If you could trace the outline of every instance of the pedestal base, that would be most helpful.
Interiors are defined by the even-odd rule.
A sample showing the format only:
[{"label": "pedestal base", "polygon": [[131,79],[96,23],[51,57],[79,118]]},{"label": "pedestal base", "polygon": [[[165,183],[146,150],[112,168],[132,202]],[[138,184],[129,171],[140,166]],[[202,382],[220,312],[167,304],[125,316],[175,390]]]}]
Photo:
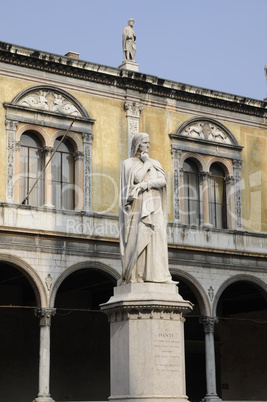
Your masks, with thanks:
[{"label": "pedestal base", "polygon": [[108,397],[109,401],[116,402],[120,402],[124,401],[131,402],[172,402],[188,402],[188,400],[187,396],[181,397],[180,395],[179,397],[173,396],[167,396],[163,397],[162,395],[152,395],[138,396],[134,397],[129,395],[122,395],[124,396],[112,397]]},{"label": "pedestal base", "polygon": [[122,64],[118,66],[118,68],[123,69],[134,71],[138,72],[139,70],[139,64],[134,61],[126,60],[122,62]]},{"label": "pedestal base", "polygon": [[101,306],[102,310],[108,314],[110,323],[111,349],[111,392],[110,401],[118,402],[124,401],[131,402],[143,400],[150,402],[154,401],[163,402],[171,401],[182,402],[188,401],[185,388],[184,334],[184,314],[192,309],[192,304],[181,297],[178,293],[178,289],[175,283],[171,284],[149,283],[132,283],[114,288],[114,296],[105,304]]}]

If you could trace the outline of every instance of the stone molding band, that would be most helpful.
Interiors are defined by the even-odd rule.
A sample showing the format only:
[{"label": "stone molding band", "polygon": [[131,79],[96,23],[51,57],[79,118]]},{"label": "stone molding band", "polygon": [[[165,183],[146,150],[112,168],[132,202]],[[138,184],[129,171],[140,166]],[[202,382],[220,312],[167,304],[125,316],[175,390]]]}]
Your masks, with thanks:
[{"label": "stone molding band", "polygon": [[147,319],[154,319],[169,320],[185,322],[185,319],[182,312],[188,312],[188,308],[179,306],[170,306],[169,308],[165,306],[159,306],[143,305],[141,306],[123,306],[106,310],[104,311],[108,316],[110,322],[117,322],[130,320]]}]

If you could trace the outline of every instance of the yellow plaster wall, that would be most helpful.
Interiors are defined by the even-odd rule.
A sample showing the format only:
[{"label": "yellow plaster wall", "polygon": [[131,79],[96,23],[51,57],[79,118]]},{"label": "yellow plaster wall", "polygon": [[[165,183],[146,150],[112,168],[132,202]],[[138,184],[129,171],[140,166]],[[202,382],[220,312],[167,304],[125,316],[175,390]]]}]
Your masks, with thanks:
[{"label": "yellow plaster wall", "polygon": [[[97,212],[118,213],[119,174],[121,161],[127,158],[127,121],[123,101],[88,95],[83,92],[69,91],[72,95],[78,99],[88,112],[91,118],[96,119],[93,129],[94,138],[92,146],[92,209]],[[267,231],[267,131],[219,120],[232,132],[240,145],[244,147],[241,154],[243,160],[242,173],[242,201],[244,229],[255,231]],[[147,132],[150,136],[151,142],[150,153],[151,157],[160,161],[167,175],[168,182],[169,220],[173,220],[172,191],[173,193],[172,176],[171,142],[168,134],[173,133],[186,121],[196,116],[192,114],[177,113],[167,105],[165,109],[158,109],[148,106],[144,106],[140,119],[140,131]],[[21,80],[4,77],[0,77],[0,84],[1,102],[10,102],[22,91],[37,84]],[[2,106],[0,116],[0,200],[5,200],[6,162],[6,139],[5,118],[6,110]],[[45,128],[46,133],[51,137],[54,133],[53,129]]]},{"label": "yellow plaster wall", "polygon": [[94,97],[88,100],[89,104],[87,109],[91,118],[95,118],[96,121],[93,127],[93,133],[94,137],[92,147],[92,207],[93,211],[105,213],[118,213],[119,182],[120,168],[120,164],[123,159],[127,158],[127,122],[125,116],[124,103],[122,102]]}]

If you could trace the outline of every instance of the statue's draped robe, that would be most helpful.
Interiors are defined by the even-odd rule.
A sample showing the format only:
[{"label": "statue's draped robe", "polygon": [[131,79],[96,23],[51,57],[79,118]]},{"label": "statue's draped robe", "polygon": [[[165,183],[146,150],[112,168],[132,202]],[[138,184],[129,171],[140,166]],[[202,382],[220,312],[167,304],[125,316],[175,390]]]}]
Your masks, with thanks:
[{"label": "statue's draped robe", "polygon": [[[168,255],[166,231],[167,221],[167,205],[166,176],[159,162],[150,159],[152,166],[142,181],[148,182],[148,189],[142,192],[137,191],[133,191],[138,183],[136,175],[139,169],[143,166],[143,162],[139,158],[135,157],[126,160],[122,163],[121,172],[120,195],[120,249],[121,253],[123,270],[122,275],[122,281],[127,282],[149,281],[154,282],[169,282],[171,278],[168,267]],[[132,195],[129,200],[130,193]]]},{"label": "statue's draped robe", "polygon": [[133,60],[135,59],[136,47],[135,40],[136,38],[135,33],[132,27],[128,25],[124,28],[122,38],[122,42],[123,52],[129,51],[130,55],[130,59]]}]

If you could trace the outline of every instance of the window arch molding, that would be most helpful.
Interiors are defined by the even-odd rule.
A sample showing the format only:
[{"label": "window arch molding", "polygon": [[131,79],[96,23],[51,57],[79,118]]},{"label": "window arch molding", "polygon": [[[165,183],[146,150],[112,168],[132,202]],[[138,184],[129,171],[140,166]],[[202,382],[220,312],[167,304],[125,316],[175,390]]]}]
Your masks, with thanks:
[{"label": "window arch molding", "polygon": [[[44,140],[44,146],[46,154],[46,162],[51,152],[53,139],[47,135],[48,129],[62,132],[66,132],[71,126],[71,132],[69,136],[76,144],[80,170],[79,177],[82,176],[83,194],[84,196],[77,206],[77,209],[91,211],[91,152],[93,137],[93,125],[95,120],[90,117],[87,111],[76,98],[64,90],[55,86],[49,85],[40,85],[30,87],[16,95],[11,103],[3,103],[6,110],[7,153],[6,192],[6,202],[18,202],[17,196],[14,187],[16,172],[16,140],[18,141],[24,131],[28,129],[38,133]],[[53,206],[51,203],[51,194],[48,189],[44,206]],[[78,133],[82,138],[82,146],[80,139],[76,139]]]},{"label": "window arch molding", "polygon": [[204,159],[204,158],[201,157],[201,155],[190,152],[188,152],[181,155],[181,161],[180,159],[181,167],[182,167],[184,163],[187,159],[190,159],[194,161],[198,167],[199,168],[199,172],[206,171],[206,163]]},{"label": "window arch molding", "polygon": [[16,135],[16,142],[19,142],[23,134],[28,131],[35,132],[43,147],[49,146],[50,140],[50,139],[46,131],[46,130],[41,127],[31,124],[26,124],[18,128]]},{"label": "window arch molding", "polygon": [[[65,138],[69,140],[73,147],[75,152],[83,152],[83,146],[82,142],[78,136],[71,132],[69,132],[66,136]],[[55,142],[58,138],[63,136],[65,133],[65,131],[64,131],[58,130],[60,131],[55,132],[51,138],[49,142],[49,146],[53,147]]]},{"label": "window arch molding", "polygon": [[183,223],[181,206],[181,185],[182,179],[180,178],[184,161],[189,157],[193,160],[198,161],[198,165],[200,169],[203,192],[203,225],[210,227],[208,205],[209,201],[208,184],[208,179],[210,172],[210,166],[214,163],[218,163],[222,167],[225,174],[227,193],[229,194],[227,208],[229,212],[227,215],[227,224],[225,228],[232,229],[242,229],[242,223],[241,184],[241,169],[242,161],[241,154],[242,148],[230,130],[220,122],[214,119],[202,116],[187,120],[179,127],[175,133],[169,135],[171,142],[171,150],[173,162],[173,192],[174,222],[179,223]]},{"label": "window arch molding", "polygon": [[215,163],[220,165],[223,170],[225,174],[225,177],[232,176],[233,176],[233,165],[226,160],[226,159],[215,157],[211,158],[210,158],[207,163],[207,171],[210,171],[211,166]]}]

